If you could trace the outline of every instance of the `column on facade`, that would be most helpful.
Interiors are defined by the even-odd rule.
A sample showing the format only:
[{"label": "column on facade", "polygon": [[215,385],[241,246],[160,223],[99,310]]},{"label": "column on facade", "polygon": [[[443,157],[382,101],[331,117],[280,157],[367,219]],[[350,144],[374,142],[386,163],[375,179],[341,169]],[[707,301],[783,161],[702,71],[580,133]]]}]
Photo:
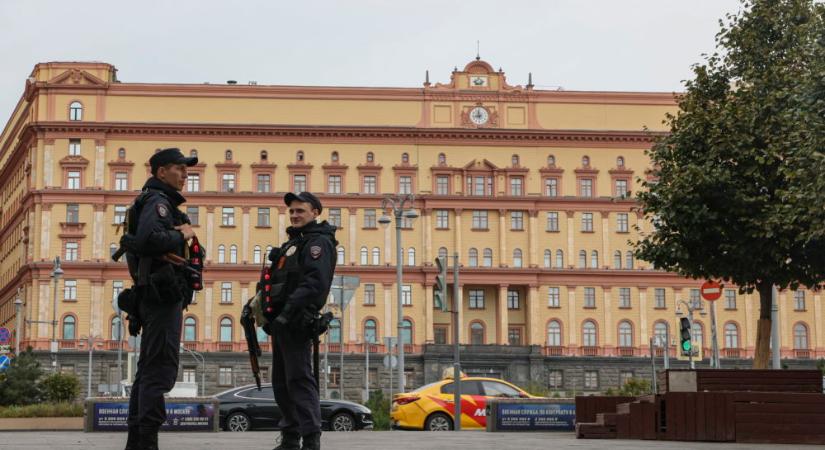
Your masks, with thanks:
[{"label": "column on facade", "polygon": [[455,210],[455,247],[454,251],[459,255],[459,263],[464,258],[462,238],[462,215],[463,209],[457,207]]},{"label": "column on facade", "polygon": [[102,301],[103,297],[104,280],[91,280],[91,291],[90,312],[89,316],[90,320],[90,332],[92,336],[98,336],[103,337],[103,318],[102,320],[104,305]]},{"label": "column on facade", "polygon": [[[242,255],[240,259],[244,265],[249,261],[249,252],[250,230],[250,211],[251,207],[247,206],[242,206],[242,242],[241,249]],[[244,296],[243,295],[242,300],[244,300],[248,297]]]},{"label": "column on facade", "polygon": [[527,345],[543,345],[544,340],[538,313],[539,309],[539,285],[536,283],[531,283],[528,290],[526,310],[527,334]]},{"label": "column on facade", "polygon": [[46,338],[50,337],[50,331],[49,324],[46,322],[51,320],[52,300],[52,284],[48,280],[39,282],[39,298],[37,312],[38,327],[37,338]]},{"label": "column on facade", "polygon": [[[356,309],[358,308],[358,303],[354,296],[348,304],[348,316],[346,321],[349,333],[346,343],[350,344],[354,343],[358,341],[358,337],[357,335],[360,329],[360,325],[357,318],[358,316]],[[341,336],[344,337],[343,329],[342,331]]]},{"label": "column on facade", "polygon": [[43,187],[54,187],[54,139],[47,139],[44,141],[43,164]]},{"label": "column on facade", "polygon": [[214,239],[214,215],[215,206],[210,205],[206,207],[207,214],[206,217],[206,235],[207,263],[212,262],[212,258],[211,255],[215,254]]},{"label": "column on facade", "polygon": [[94,177],[94,187],[103,188],[104,184],[105,162],[105,140],[99,139],[95,139],[95,154]]},{"label": "column on facade", "polygon": [[574,356],[578,345],[578,339],[577,339],[579,327],[576,321],[576,305],[575,301],[576,297],[576,286],[567,286],[568,300],[568,318],[567,322],[568,340],[568,347],[572,350]]},{"label": "column on facade", "polygon": [[610,267],[611,262],[610,258],[609,233],[609,211],[601,211],[602,223],[602,256],[603,266]]},{"label": "column on facade", "polygon": [[28,188],[31,190],[37,189],[37,186],[39,173],[37,169],[38,160],[37,159],[38,149],[35,141],[33,145],[29,148],[28,155],[30,166],[30,172],[29,177]]},{"label": "column on facade", "polygon": [[384,294],[384,336],[386,337],[395,336],[394,320],[394,316],[393,312],[395,309],[392,302],[393,298],[392,293],[393,283],[388,283],[384,282],[382,286]]},{"label": "column on facade", "polygon": [[508,260],[507,253],[507,246],[506,239],[508,227],[507,226],[506,219],[507,209],[499,209],[499,255],[499,266],[502,267],[506,265]]},{"label": "column on facade", "polygon": [[393,223],[388,226],[384,227],[384,260],[385,264],[390,265],[394,264],[394,255],[392,241],[393,241],[392,237],[395,232],[395,225],[397,224]]},{"label": "column on facade", "polygon": [[610,356],[614,354],[613,351],[616,345],[613,338],[617,328],[614,324],[612,313],[612,297],[611,286],[602,286],[603,297],[604,301],[604,320],[603,325],[604,329],[603,331],[604,339],[605,355]]},{"label": "column on facade", "polygon": [[425,330],[425,343],[433,343],[434,341],[434,285],[430,283],[425,283],[425,302],[424,306]]},{"label": "column on facade", "polygon": [[509,326],[508,307],[507,303],[508,291],[508,284],[499,284],[499,288],[497,304],[496,319],[497,325],[496,340],[496,344],[501,345],[507,345],[509,342],[508,336]]},{"label": "column on facade", "polygon": [[49,254],[50,248],[51,215],[51,210],[52,204],[44,203],[40,205],[40,229],[41,233],[40,240],[40,259],[47,260],[51,259]]},{"label": "column on facade", "polygon": [[574,219],[575,211],[566,211],[567,221],[567,256],[568,266],[575,266],[576,262],[575,247],[575,226]]},{"label": "column on facade", "polygon": [[286,230],[288,221],[286,215],[286,207],[278,207],[278,231],[277,229],[278,237],[278,243],[274,246],[279,246],[286,241]]},{"label": "column on facade", "polygon": [[649,343],[648,325],[647,304],[646,297],[647,287],[638,286],[639,298],[640,320],[640,331],[642,339],[642,344]]},{"label": "column on facade", "polygon": [[432,245],[432,209],[426,208],[422,209],[423,225],[423,240],[424,240],[422,260],[422,265],[429,265],[433,264],[434,256]]},{"label": "column on facade", "polygon": [[529,218],[528,223],[528,236],[529,258],[529,263],[528,267],[539,267],[539,241],[537,235],[538,230],[537,223],[538,210],[529,210],[528,213]]},{"label": "column on facade", "polygon": [[214,290],[212,286],[219,285],[220,281],[216,281],[211,285],[205,285],[204,294],[204,316],[202,320],[204,332],[202,342],[211,342],[212,338],[213,303],[213,294]]},{"label": "column on facade", "polygon": [[99,204],[97,203],[92,206],[94,210],[92,231],[93,239],[92,258],[97,259],[103,259],[103,254],[104,248],[108,248],[104,244],[105,231],[104,230],[104,212],[106,208],[106,204]]},{"label": "column on facade", "polygon": [[33,261],[35,257],[35,240],[32,236],[32,232],[36,229],[35,217],[36,217],[34,210],[29,210],[27,218],[28,233],[27,237],[26,262],[28,263]]},{"label": "column on facade", "polygon": [[813,348],[818,356],[825,356],[821,353],[825,352],[825,341],[822,327],[823,321],[821,303],[822,299],[820,293],[816,293],[813,295],[814,309],[814,322],[810,327],[811,332],[810,347]]},{"label": "column on facade", "polygon": [[357,208],[349,208],[349,223],[348,248],[347,250],[349,255],[348,260],[349,264],[354,265],[356,264],[356,258],[358,254],[357,241]]}]

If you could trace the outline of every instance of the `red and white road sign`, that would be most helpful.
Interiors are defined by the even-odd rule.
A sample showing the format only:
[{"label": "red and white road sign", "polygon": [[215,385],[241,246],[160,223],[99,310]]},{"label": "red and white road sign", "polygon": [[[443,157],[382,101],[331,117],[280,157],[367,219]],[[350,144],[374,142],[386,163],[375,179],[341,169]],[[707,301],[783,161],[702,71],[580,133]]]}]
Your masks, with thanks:
[{"label": "red and white road sign", "polygon": [[702,284],[700,291],[703,298],[708,301],[714,301],[720,298],[722,293],[722,286],[718,282],[712,281],[707,281]]}]

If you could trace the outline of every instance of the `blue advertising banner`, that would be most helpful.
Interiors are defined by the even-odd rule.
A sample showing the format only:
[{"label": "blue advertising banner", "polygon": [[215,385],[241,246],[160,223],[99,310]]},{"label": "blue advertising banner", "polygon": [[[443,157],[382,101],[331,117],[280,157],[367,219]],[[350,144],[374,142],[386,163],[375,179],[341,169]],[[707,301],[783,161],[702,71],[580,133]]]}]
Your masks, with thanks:
[{"label": "blue advertising banner", "polygon": [[496,427],[498,431],[575,431],[575,404],[561,403],[518,403],[496,402]]},{"label": "blue advertising banner", "polygon": [[[176,401],[166,403],[167,421],[161,426],[161,431],[215,431],[216,409],[212,403]],[[127,431],[128,402],[102,402],[93,404],[92,412],[93,416],[92,431]]]}]

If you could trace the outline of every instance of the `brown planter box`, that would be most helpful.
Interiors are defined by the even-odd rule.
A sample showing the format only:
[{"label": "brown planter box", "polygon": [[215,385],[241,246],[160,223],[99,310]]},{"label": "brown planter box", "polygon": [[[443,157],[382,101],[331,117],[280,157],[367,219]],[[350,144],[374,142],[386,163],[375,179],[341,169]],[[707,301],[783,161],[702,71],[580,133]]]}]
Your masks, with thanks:
[{"label": "brown planter box", "polygon": [[34,430],[47,431],[67,430],[76,431],[83,431],[84,417],[33,417],[31,418],[4,418],[0,419],[0,431],[30,431]]}]

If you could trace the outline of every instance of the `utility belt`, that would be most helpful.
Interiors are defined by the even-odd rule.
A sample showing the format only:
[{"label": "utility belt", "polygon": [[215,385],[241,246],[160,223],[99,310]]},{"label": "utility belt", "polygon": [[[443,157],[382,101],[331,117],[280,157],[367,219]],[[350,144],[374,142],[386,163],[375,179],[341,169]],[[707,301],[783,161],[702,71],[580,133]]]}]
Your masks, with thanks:
[{"label": "utility belt", "polygon": [[[302,310],[292,311],[288,321],[290,329],[298,333],[304,333],[313,339],[325,333],[328,329],[333,317],[332,312],[320,313],[312,307],[307,307]],[[264,292],[258,291],[249,303],[253,315],[257,324],[268,334],[272,334],[269,327],[271,321],[268,317],[271,315],[265,313],[264,296]]]}]

